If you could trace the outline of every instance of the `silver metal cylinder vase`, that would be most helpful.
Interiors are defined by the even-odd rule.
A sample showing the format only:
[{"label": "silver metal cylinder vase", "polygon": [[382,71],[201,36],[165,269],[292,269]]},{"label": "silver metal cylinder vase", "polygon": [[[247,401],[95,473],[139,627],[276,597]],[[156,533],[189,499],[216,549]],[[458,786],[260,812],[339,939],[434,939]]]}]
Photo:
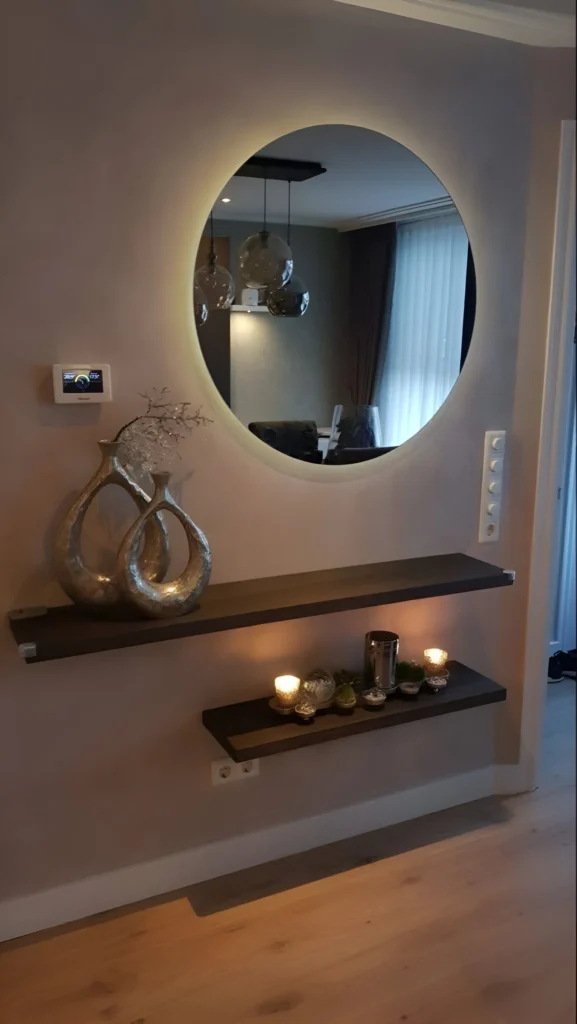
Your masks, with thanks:
[{"label": "silver metal cylinder vase", "polygon": [[[155,490],[150,504],[128,532],[122,543],[118,558],[118,571],[124,598],[145,615],[151,618],[173,617],[183,615],[197,607],[201,596],[209,581],[211,570],[211,556],[209,544],[203,533],[173,499],[168,489],[171,474],[163,472],[152,474]],[[182,574],[171,582],[153,582],[143,574],[139,553],[143,536],[149,521],[161,511],[170,512],[179,520],[185,531],[189,549],[188,562]]]},{"label": "silver metal cylinder vase", "polygon": [[399,635],[386,631],[371,631],[365,635],[365,652],[364,677],[367,688],[375,687],[387,694],[395,692],[396,688],[395,674],[399,643]]},{"label": "silver metal cylinder vase", "polygon": [[[139,511],[144,511],[150,505],[150,498],[124,468],[118,458],[119,442],[99,441],[102,458],[99,468],[66,514],[57,531],[55,542],[55,571],[60,584],[67,595],[76,603],[95,609],[106,609],[121,603],[121,590],[116,570],[109,575],[87,567],[82,556],[82,529],[88,507],[100,491],[109,484],[115,484],[123,488],[133,499]],[[147,520],[147,528],[139,558],[140,570],[146,580],[158,581],[163,579],[168,569],[169,561],[169,543],[167,531],[161,517],[155,515]]]}]

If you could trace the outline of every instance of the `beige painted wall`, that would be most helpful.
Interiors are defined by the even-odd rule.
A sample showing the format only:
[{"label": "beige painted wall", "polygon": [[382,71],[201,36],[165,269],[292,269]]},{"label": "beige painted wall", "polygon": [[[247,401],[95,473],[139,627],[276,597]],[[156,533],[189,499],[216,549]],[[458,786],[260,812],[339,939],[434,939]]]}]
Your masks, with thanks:
[{"label": "beige painted wall", "polygon": [[[509,686],[511,699],[500,712],[503,758],[515,761],[523,676],[522,649],[555,184],[559,118],[571,116],[570,53],[547,53],[317,0],[303,25],[304,0],[196,0],[109,0],[80,6],[73,0],[19,0],[3,18],[0,60],[3,150],[0,166],[1,542],[1,608],[62,601],[50,564],[50,542],[59,514],[96,465],[95,442],[138,410],[137,392],[163,383],[210,411],[215,423],[190,441],[180,468],[182,501],[212,540],[215,581],[460,550],[519,570],[514,589],[262,627],[31,667],[21,664],[6,629],[0,647],[0,801],[1,893],[15,895],[479,767],[494,759],[493,711],[485,709],[272,758],[254,783],[212,791],[207,763],[221,752],[199,723],[201,708],[262,693],[279,669],[356,663],[366,629],[380,625],[401,631],[407,657],[433,642]],[[479,281],[479,309],[471,353],[455,390],[433,421],[404,447],[368,471],[317,476],[259,448],[214,395],[189,324],[189,285],[196,247],[213,198],[241,162],[279,134],[326,121],[358,123],[389,133],[429,163],[455,198],[470,234]],[[502,540],[487,549],[476,545],[482,436],[487,428],[509,429],[511,459]],[[51,362],[88,358],[111,362],[116,402],[99,410],[53,406],[48,383]]]}]

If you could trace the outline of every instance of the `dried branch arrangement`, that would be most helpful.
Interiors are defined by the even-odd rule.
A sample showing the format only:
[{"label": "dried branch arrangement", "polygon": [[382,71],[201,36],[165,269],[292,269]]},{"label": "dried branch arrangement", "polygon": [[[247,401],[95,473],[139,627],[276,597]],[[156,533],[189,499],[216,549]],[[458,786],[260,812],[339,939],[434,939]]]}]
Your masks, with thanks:
[{"label": "dried branch arrangement", "polygon": [[212,421],[202,414],[200,408],[195,412],[191,412],[191,402],[172,402],[169,398],[169,388],[153,389],[151,396],[145,393],[140,395],[147,403],[146,411],[120,428],[114,440],[122,443],[119,455],[121,460],[130,472],[152,472],[180,457],[178,446],[196,427],[209,425]]}]

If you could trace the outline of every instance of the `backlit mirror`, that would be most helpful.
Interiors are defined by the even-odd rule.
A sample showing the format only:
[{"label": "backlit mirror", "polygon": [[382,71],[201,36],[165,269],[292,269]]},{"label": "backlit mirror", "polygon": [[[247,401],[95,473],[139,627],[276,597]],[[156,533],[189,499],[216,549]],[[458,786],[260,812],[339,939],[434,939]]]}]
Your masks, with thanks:
[{"label": "backlit mirror", "polygon": [[195,317],[202,351],[216,386],[238,419],[263,442],[296,459],[331,466],[363,461],[388,453],[420,430],[444,402],[461,370],[471,340],[476,304],[475,271],[465,226],[448,193],[433,172],[408,149],[380,133],[345,125],[322,125],[294,132],[273,142],[242,166],[217,198],[198,251],[194,292]]}]

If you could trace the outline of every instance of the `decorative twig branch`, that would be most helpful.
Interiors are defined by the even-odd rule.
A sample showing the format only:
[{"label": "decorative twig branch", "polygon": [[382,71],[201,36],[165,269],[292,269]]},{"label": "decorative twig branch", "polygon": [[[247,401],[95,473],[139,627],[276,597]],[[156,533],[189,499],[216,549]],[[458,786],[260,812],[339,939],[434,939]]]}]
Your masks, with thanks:
[{"label": "decorative twig branch", "polygon": [[158,467],[159,463],[181,457],[177,449],[178,444],[198,426],[206,426],[213,421],[203,415],[200,408],[191,413],[191,402],[181,402],[175,403],[168,400],[169,390],[163,387],[160,391],[153,389],[152,395],[146,394],[139,395],[148,403],[145,412],[129,421],[120,428],[114,440],[122,443],[121,458],[129,469],[137,469],[148,472]]}]

